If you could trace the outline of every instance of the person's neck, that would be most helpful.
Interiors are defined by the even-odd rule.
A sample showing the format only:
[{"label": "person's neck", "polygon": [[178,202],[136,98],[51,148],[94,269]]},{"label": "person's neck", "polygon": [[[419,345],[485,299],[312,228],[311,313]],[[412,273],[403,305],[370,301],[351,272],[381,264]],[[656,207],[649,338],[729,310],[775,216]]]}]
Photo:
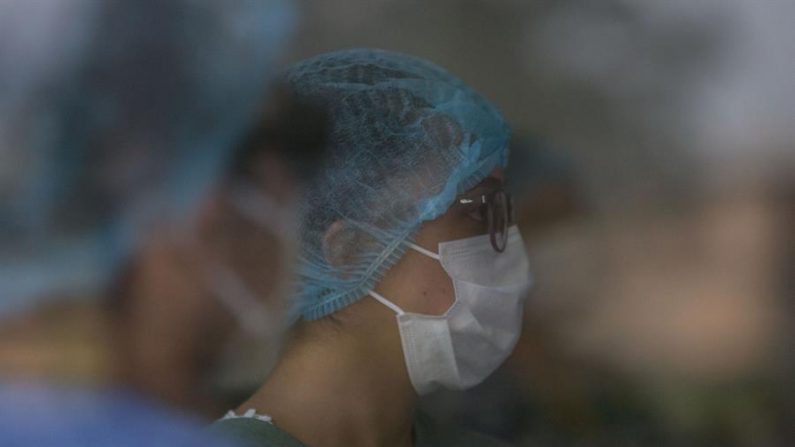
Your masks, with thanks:
[{"label": "person's neck", "polygon": [[266,382],[249,400],[239,407],[240,413],[250,409],[271,416],[275,425],[310,447],[331,447],[412,446],[412,428],[417,398],[406,373],[399,339],[393,338],[398,334],[384,334],[383,327],[371,330],[366,327],[355,327],[356,333],[336,333],[331,331],[325,336],[297,341],[290,346]]}]

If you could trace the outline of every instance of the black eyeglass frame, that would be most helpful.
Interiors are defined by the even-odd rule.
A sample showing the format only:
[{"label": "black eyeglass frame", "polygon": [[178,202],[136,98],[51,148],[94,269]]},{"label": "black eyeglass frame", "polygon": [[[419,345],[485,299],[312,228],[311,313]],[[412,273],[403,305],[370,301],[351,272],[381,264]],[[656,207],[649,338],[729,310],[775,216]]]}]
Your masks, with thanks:
[{"label": "black eyeglass frame", "polygon": [[513,195],[500,188],[488,193],[462,197],[457,200],[458,204],[469,207],[477,207],[485,216],[492,246],[494,250],[500,253],[504,251],[507,245],[508,233],[508,229],[515,221],[515,214]]}]

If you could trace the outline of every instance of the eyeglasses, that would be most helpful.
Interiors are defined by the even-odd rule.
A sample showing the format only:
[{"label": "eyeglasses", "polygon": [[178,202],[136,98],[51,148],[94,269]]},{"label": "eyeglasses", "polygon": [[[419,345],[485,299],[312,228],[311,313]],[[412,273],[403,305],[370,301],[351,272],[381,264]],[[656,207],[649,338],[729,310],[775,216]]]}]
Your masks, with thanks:
[{"label": "eyeglasses", "polygon": [[501,188],[486,194],[477,194],[472,196],[460,198],[458,203],[468,208],[471,207],[476,209],[487,223],[492,247],[498,252],[503,252],[506,248],[508,236],[508,228],[514,221],[514,205],[512,195]]}]

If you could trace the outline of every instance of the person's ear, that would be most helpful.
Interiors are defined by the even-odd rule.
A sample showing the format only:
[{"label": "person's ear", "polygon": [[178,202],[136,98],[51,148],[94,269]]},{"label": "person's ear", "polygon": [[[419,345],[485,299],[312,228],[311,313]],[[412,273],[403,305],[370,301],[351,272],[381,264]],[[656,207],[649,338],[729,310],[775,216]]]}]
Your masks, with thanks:
[{"label": "person's ear", "polygon": [[350,251],[353,235],[352,229],[342,221],[339,220],[332,223],[325,232],[322,242],[322,252],[325,259],[328,264],[335,267],[340,267],[350,263],[351,257]]}]

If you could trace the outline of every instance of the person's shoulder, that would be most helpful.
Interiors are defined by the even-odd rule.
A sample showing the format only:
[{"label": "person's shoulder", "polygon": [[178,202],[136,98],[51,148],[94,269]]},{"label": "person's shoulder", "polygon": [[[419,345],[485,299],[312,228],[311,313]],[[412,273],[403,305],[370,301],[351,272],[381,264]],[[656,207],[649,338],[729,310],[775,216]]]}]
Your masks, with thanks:
[{"label": "person's shoulder", "polygon": [[416,419],[415,424],[417,447],[435,447],[439,446],[450,447],[467,447],[471,446],[484,447],[510,447],[511,444],[505,441],[489,435],[465,428],[459,425],[450,423],[441,423],[435,420],[426,414],[420,412]]}]

